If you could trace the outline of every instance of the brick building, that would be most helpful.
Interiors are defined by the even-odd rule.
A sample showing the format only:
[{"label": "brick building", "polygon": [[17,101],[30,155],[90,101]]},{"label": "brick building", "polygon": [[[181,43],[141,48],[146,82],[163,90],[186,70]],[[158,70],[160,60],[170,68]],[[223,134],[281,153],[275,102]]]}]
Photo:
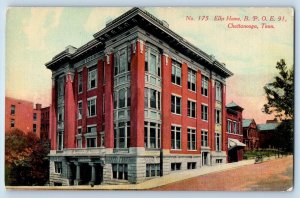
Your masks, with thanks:
[{"label": "brick building", "polygon": [[41,109],[42,105],[40,104],[36,104],[35,109],[33,102],[17,99],[9,97],[5,97],[5,132],[7,133],[14,129],[18,129],[26,133],[31,132],[35,133],[38,137],[40,137],[41,115]]},{"label": "brick building", "polygon": [[61,185],[139,183],[148,179],[176,171],[199,168],[203,166],[226,163],[227,154],[226,113],[226,86],[225,79],[233,74],[227,68],[212,56],[208,55],[169,29],[167,22],[158,19],[144,10],[138,8],[134,8],[107,24],[105,28],[95,34],[92,40],[79,48],[69,46],[47,63],[46,67],[52,71],[52,104],[50,110],[50,125],[51,141],[50,162],[50,185]]},{"label": "brick building", "polygon": [[276,137],[277,128],[281,123],[276,120],[267,120],[267,122],[263,124],[259,124],[257,125],[259,137],[259,147],[262,148],[270,148],[274,147],[274,141]]},{"label": "brick building", "polygon": [[246,145],[243,142],[243,128],[242,124],[243,122],[242,113],[244,109],[232,101],[231,103],[227,104],[226,107],[226,113],[227,127],[228,147],[228,162],[236,162],[242,160],[243,160],[244,149]]},{"label": "brick building", "polygon": [[254,119],[243,119],[243,141],[246,145],[246,150],[254,150],[259,148],[259,136],[256,123]]}]

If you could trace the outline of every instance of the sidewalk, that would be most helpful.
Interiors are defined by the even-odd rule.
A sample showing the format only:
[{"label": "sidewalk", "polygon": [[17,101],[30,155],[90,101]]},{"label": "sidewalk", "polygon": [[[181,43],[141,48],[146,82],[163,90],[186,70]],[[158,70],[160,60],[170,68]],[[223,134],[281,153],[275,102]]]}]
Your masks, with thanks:
[{"label": "sidewalk", "polygon": [[93,187],[88,185],[74,186],[25,186],[19,187],[7,186],[7,189],[11,189],[40,190],[145,190],[161,186],[191,178],[216,172],[232,169],[243,166],[247,165],[254,164],[254,159],[249,160],[245,160],[238,162],[218,165],[216,166],[206,166],[199,169],[181,171],[172,173],[171,174],[149,180],[139,184],[135,184],[113,185],[97,185]]}]

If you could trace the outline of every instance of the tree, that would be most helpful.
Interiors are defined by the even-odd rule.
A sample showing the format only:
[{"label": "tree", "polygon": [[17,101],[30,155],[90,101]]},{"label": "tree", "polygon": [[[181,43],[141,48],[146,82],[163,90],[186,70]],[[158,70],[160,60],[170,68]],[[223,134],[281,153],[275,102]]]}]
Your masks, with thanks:
[{"label": "tree", "polygon": [[264,86],[265,94],[266,92],[268,102],[264,105],[263,110],[265,113],[270,114],[275,114],[275,117],[282,119],[280,120],[287,119],[292,119],[293,121],[294,113],[294,71],[293,67],[290,69],[287,68],[286,64],[284,59],[282,59],[278,62],[277,63],[276,68],[279,72],[279,75],[275,76],[274,82],[269,83]]},{"label": "tree", "polygon": [[17,129],[5,134],[5,164],[6,176],[5,180],[7,185],[43,185],[47,182],[48,178],[49,165],[49,161],[47,157],[48,151],[47,145],[41,143],[35,134],[31,132],[26,134],[22,131]]}]

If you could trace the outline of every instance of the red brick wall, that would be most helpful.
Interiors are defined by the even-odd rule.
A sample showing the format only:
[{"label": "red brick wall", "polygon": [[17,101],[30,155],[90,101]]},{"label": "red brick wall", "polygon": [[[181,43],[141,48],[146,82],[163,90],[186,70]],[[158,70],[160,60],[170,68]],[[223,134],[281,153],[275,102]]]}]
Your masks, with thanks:
[{"label": "red brick wall", "polygon": [[[41,110],[38,110],[34,109],[33,104],[32,102],[6,97],[5,100],[5,133],[9,132],[14,128],[11,128],[11,119],[15,120],[15,128],[19,129],[26,133],[34,131],[33,130],[33,124],[36,124],[36,134],[39,138],[40,137],[41,117]],[[15,114],[11,116],[11,105],[15,105]],[[37,119],[35,122],[33,119],[33,113],[37,113]]]}]

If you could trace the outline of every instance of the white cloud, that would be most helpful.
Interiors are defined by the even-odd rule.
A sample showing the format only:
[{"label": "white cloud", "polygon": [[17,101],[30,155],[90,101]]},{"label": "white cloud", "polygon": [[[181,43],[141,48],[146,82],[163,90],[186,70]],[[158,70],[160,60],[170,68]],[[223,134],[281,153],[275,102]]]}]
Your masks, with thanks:
[{"label": "white cloud", "polygon": [[62,15],[63,8],[31,8],[31,13],[30,17],[23,20],[23,25],[22,29],[26,36],[28,41],[27,48],[33,50],[42,50],[46,49],[46,44],[45,39],[48,34],[50,30],[55,28],[59,25],[60,21],[61,13]]}]

